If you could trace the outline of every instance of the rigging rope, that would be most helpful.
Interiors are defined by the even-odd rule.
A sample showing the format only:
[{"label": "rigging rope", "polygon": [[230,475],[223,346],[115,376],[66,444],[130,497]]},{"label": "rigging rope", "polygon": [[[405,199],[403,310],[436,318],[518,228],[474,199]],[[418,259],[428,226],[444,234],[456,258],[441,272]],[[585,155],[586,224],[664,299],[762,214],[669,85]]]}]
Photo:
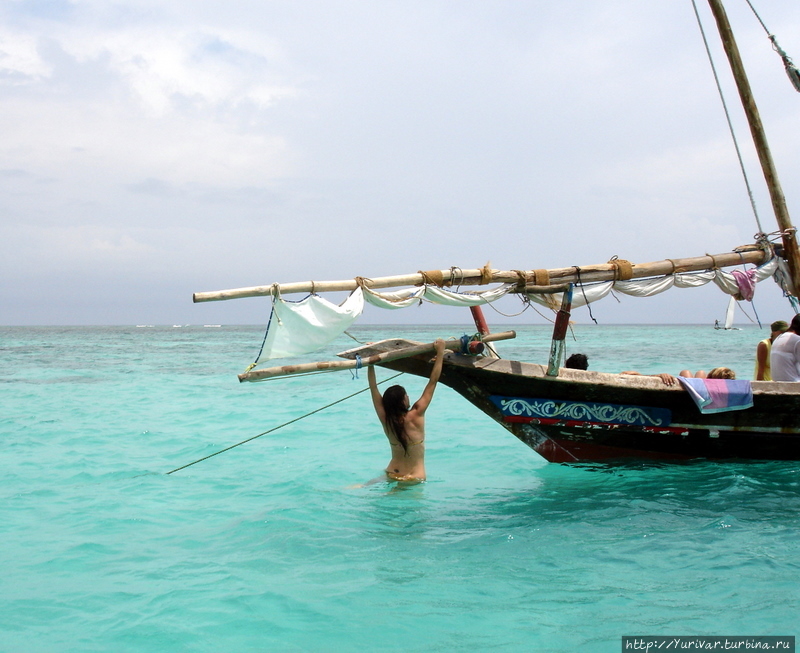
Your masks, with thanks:
[{"label": "rigging rope", "polygon": [[[197,460],[172,470],[166,473],[168,475],[172,474],[225,452],[263,436],[278,430],[284,427],[331,407],[364,392],[368,391],[371,388],[367,387],[347,396],[315,410],[293,419],[285,423],[254,436]],[[379,384],[385,383],[402,375],[402,372],[379,382]]]},{"label": "rigging rope", "polygon": [[753,13],[763,28],[772,44],[773,49],[782,59],[787,74],[795,89],[800,93],[800,72],[794,64],[792,60],[780,46],[774,34],[769,31],[764,22],[750,1],[746,0]]},{"label": "rigging rope", "polygon": [[367,344],[356,337],[352,335],[349,331],[345,330],[343,333],[352,339],[360,344]]},{"label": "rigging rope", "polygon": [[584,301],[589,313],[590,317],[596,325],[598,322],[594,317],[592,311],[591,304],[587,298],[585,289],[583,283],[581,279],[581,269],[577,266],[573,266],[577,274],[577,284],[580,288],[583,295]]},{"label": "rigging rope", "polygon": [[505,317],[517,317],[522,314],[526,311],[532,306],[529,299],[523,295],[519,295],[524,305],[523,309],[519,313],[508,314],[501,311],[491,302],[485,305],[497,313]]},{"label": "rigging rope", "polygon": [[728,108],[707,39],[698,10],[695,0],[692,0],[692,4],[713,74],[720,97],[733,142],[748,194],[759,232],[763,232],[763,230],[750,183],[747,174]]}]

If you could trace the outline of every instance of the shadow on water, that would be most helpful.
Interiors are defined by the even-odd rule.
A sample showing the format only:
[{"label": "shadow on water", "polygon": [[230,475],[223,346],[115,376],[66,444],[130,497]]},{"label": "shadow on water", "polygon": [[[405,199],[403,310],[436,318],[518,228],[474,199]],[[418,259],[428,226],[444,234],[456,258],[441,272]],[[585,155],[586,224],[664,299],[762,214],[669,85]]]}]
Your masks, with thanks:
[{"label": "shadow on water", "polygon": [[724,463],[696,462],[679,465],[659,464],[544,466],[514,487],[476,487],[454,491],[446,481],[435,481],[409,488],[392,488],[387,484],[370,488],[367,494],[353,499],[362,503],[352,507],[365,537],[397,537],[457,541],[542,529],[576,529],[585,536],[614,539],[626,531],[668,532],[726,527],[734,523],[745,528],[774,529],[794,528],[800,511],[800,466],[796,463]]}]

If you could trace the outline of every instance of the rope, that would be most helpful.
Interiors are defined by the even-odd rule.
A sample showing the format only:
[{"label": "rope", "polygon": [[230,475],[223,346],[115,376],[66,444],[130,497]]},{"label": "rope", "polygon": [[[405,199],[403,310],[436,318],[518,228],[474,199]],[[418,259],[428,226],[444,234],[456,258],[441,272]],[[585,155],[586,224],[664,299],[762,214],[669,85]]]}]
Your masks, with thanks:
[{"label": "rope", "polygon": [[523,293],[527,284],[527,276],[525,272],[521,270],[512,270],[517,275],[518,281],[517,279],[516,290],[519,293]]},{"label": "rope", "polygon": [[[423,281],[415,285],[434,285],[440,288],[444,287],[445,283],[442,271],[440,270],[431,270],[427,271],[419,270],[418,272],[422,277]],[[446,285],[450,285],[449,281]]]},{"label": "rope", "polygon": [[753,13],[763,28],[772,44],[773,49],[781,58],[783,62],[785,70],[791,81],[795,89],[800,93],[800,72],[794,64],[792,60],[780,46],[777,41],[775,35],[771,33],[750,1],[746,0]]},{"label": "rope", "polygon": [[[266,431],[235,444],[197,460],[165,473],[169,475],[218,455],[287,426],[342,402],[364,392],[368,391],[371,388],[367,387],[327,405],[312,411]],[[402,372],[379,382],[379,384],[387,382],[403,374]]]},{"label": "rope", "polygon": [[577,274],[577,282],[581,289],[582,294],[586,304],[590,317],[596,325],[599,322],[594,318],[589,300],[588,299],[585,292],[584,286],[581,280],[581,270],[578,266],[574,266]]},{"label": "rope", "polygon": [[520,294],[516,296],[518,296],[524,305],[523,309],[517,313],[509,314],[505,313],[501,311],[492,303],[488,303],[484,305],[493,310],[500,315],[510,318],[511,317],[516,317],[526,312],[532,305],[529,298],[525,294]]},{"label": "rope", "polygon": [[[460,288],[463,281],[465,277],[463,271],[460,267],[456,266],[451,266],[450,271],[451,277],[449,285],[451,286],[455,286],[455,292],[460,292]],[[456,283],[456,278],[458,280]]]},{"label": "rope", "polygon": [[349,333],[350,332],[346,330],[342,333],[350,338],[356,342],[360,344],[366,344],[365,342],[360,340],[356,337]]},{"label": "rope", "polygon": [[356,363],[356,367],[351,372],[352,379],[354,380],[358,379],[358,372],[363,366],[361,355],[357,354],[355,356]]},{"label": "rope", "polygon": [[[268,335],[275,309],[275,299],[273,295],[271,299],[271,309],[270,314],[262,342],[257,355],[255,361],[248,366],[245,370],[244,373],[250,372],[258,363],[263,351]],[[276,289],[277,284],[273,284],[273,290]]]},{"label": "rope", "polygon": [[713,59],[708,42],[697,7],[695,0],[692,0],[692,4],[705,47],[722,104],[733,142],[746,187],[750,202],[759,231],[763,231],[751,186],[748,178],[739,146],[728,108]]},{"label": "rope", "polygon": [[550,285],[550,280],[549,271],[546,269],[536,269],[533,271],[534,275],[534,285],[545,286]]},{"label": "rope", "polygon": [[528,303],[531,308],[541,317],[547,321],[551,323],[554,323],[554,319],[553,319],[539,311],[538,308],[529,301]]},{"label": "rope", "polygon": [[800,303],[794,296],[790,295],[787,294],[786,296],[795,313],[795,314],[800,313]]},{"label": "rope", "polygon": [[632,264],[628,260],[620,259],[615,255],[608,263],[614,268],[614,280],[629,280],[633,278]]},{"label": "rope", "polygon": [[764,22],[759,15],[751,3],[750,0],[746,0],[747,3],[760,23],[764,30],[767,34],[769,36],[771,36],[770,32],[767,28]]},{"label": "rope", "polygon": [[[325,369],[321,370],[316,370],[307,372],[290,374],[292,378],[298,378],[315,375],[336,373],[343,371],[340,369]],[[285,380],[285,376],[274,376],[265,378],[258,381],[259,384],[267,383],[275,381],[281,381]]]},{"label": "rope", "polygon": [[[794,238],[794,235],[797,230],[794,226],[783,231],[779,230],[765,234],[761,233],[755,235],[757,241],[764,241],[769,244],[771,242],[779,242],[783,237]],[[773,241],[769,241],[771,237]]]},{"label": "rope", "polygon": [[493,274],[490,262],[487,262],[484,267],[480,271],[480,285],[485,285],[491,283],[493,279]]}]

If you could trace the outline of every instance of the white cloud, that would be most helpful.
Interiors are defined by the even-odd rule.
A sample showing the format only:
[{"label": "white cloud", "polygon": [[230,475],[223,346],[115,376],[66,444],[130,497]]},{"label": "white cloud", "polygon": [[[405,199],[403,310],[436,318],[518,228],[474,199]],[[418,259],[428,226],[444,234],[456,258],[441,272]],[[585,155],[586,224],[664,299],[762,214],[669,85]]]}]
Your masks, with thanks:
[{"label": "white cloud", "polygon": [[20,85],[33,83],[48,76],[51,72],[51,68],[42,59],[37,50],[37,40],[33,35],[13,31],[5,27],[0,27],[0,84]]},{"label": "white cloud", "polygon": [[[41,4],[15,2],[0,6],[0,225],[6,275],[92,276],[94,285],[140,282],[131,270],[159,271],[166,292],[182,279],[198,279],[196,290],[260,283],[306,277],[376,276],[454,265],[477,267],[489,259],[505,269],[598,263],[615,254],[633,260],[692,255],[742,244],[755,229],[690,6],[617,0],[610,3],[410,0],[404,3],[232,0],[228,3],[169,0],[78,0]],[[782,67],[750,16],[734,10],[731,17],[743,30],[742,48],[753,77],[790,203],[798,167],[797,94],[788,90]],[[768,15],[774,30],[785,20],[793,27],[780,38],[783,46],[800,57],[800,9],[788,0],[775,0]],[[44,291],[31,281],[30,296]]]},{"label": "white cloud", "polygon": [[0,87],[25,83],[26,91],[0,96],[0,168],[21,168],[78,182],[95,180],[100,169],[111,181],[132,183],[143,178],[158,177],[177,183],[199,183],[223,186],[254,184],[293,173],[295,157],[286,138],[269,127],[269,109],[297,94],[288,79],[279,49],[268,37],[257,42],[246,30],[215,29],[199,24],[170,29],[159,25],[98,29],[95,25],[67,24],[56,30],[49,25],[4,34],[0,64],[9,73],[0,79]]},{"label": "white cloud", "polygon": [[136,27],[119,31],[86,34],[83,30],[70,32],[60,41],[64,51],[80,62],[105,59],[110,70],[124,80],[132,93],[150,113],[159,118],[181,108],[181,99],[213,109],[251,103],[259,109],[267,108],[281,99],[293,96],[296,89],[278,82],[281,72],[274,62],[278,59],[278,51],[266,39],[254,50],[249,35],[227,30],[217,30],[202,25],[170,30]]}]

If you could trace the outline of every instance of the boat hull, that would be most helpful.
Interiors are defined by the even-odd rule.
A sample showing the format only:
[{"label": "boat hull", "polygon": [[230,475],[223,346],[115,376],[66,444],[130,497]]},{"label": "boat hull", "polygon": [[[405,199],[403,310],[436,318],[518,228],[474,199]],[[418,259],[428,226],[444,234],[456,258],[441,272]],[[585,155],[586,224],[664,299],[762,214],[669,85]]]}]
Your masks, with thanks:
[{"label": "boat hull", "polygon": [[[441,381],[464,397],[549,461],[561,463],[639,459],[676,461],[694,459],[800,460],[800,384],[753,382],[753,408],[704,415],[680,386],[665,386],[659,378],[562,369],[557,377],[547,377],[544,366],[500,359],[478,358],[452,354],[446,358]],[[429,360],[410,358],[392,361],[384,367],[425,377],[429,376],[431,368]]]}]

